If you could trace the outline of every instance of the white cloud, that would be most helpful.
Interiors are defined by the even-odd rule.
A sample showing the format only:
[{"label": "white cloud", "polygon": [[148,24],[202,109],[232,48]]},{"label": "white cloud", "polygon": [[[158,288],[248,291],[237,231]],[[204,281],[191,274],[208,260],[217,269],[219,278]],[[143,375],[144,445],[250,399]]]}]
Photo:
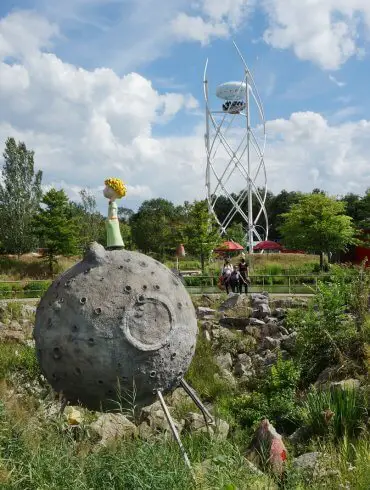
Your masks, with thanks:
[{"label": "white cloud", "polygon": [[266,158],[269,182],[274,183],[273,188],[285,187],[309,191],[316,187],[320,187],[334,194],[343,194],[347,192],[363,192],[368,185],[370,177],[370,168],[367,153],[367,142],[370,137],[370,121],[363,120],[331,126],[320,114],[309,112],[292,114],[289,119],[280,119],[268,122],[267,127],[269,138]]},{"label": "white cloud", "polygon": [[264,34],[264,40],[275,48],[284,49],[293,49],[298,58],[315,62],[324,69],[333,70],[337,69],[351,57],[355,55],[363,56],[363,48],[358,45],[359,39],[359,24],[363,23],[370,29],[370,2],[365,0],[262,0],[262,4],[269,17],[269,27]]},{"label": "white cloud", "polygon": [[197,13],[197,15],[190,15],[184,12],[179,13],[172,21],[172,32],[178,40],[198,41],[203,45],[208,44],[212,38],[227,38],[233,30],[236,30],[243,22],[250,7],[254,4],[254,0],[203,0],[193,4],[193,8]]},{"label": "white cloud", "polygon": [[329,77],[330,81],[331,81],[340,88],[341,88],[346,86],[346,83],[344,82],[339,81],[339,80],[332,75],[329,75]]},{"label": "white cloud", "polygon": [[[167,93],[161,94],[154,89],[150,81],[137,73],[132,73],[119,77],[111,69],[98,69],[89,71],[64,62],[52,53],[46,53],[39,50],[49,42],[44,33],[52,35],[54,31],[44,20],[33,17],[33,21],[45,27],[39,39],[35,31],[32,44],[40,48],[31,52],[23,43],[7,43],[8,37],[13,38],[6,26],[11,25],[17,30],[18,23],[25,25],[29,18],[28,14],[11,15],[0,24],[0,34],[5,46],[0,64],[0,143],[2,147],[8,135],[23,140],[36,151],[36,164],[44,170],[46,182],[61,182],[75,197],[76,186],[94,188],[109,175],[117,174],[129,183],[130,199],[161,194],[162,190],[161,174],[169,174],[164,180],[180,187],[167,189],[174,199],[178,197],[182,181],[176,177],[177,171],[183,168],[182,158],[194,159],[193,146],[182,149],[181,160],[166,141],[153,137],[153,126],[166,123],[183,110],[193,112],[198,106],[196,99],[190,94]],[[18,60],[16,65],[5,62],[9,55]]]},{"label": "white cloud", "polygon": [[[36,30],[32,35],[33,50],[23,43],[13,44],[13,34],[0,21],[0,34],[3,50],[0,59],[0,148],[9,135],[26,142],[28,147],[35,150],[37,167],[44,171],[44,184],[64,187],[75,200],[81,188],[88,187],[95,193],[102,210],[106,206],[100,187],[107,176],[122,177],[128,183],[128,194],[124,201],[125,206],[134,207],[143,199],[161,196],[177,202],[204,197],[205,152],[204,147],[204,118],[195,119],[196,126],[187,133],[167,137],[164,125],[181,111],[197,111],[198,103],[189,93],[158,93],[148,79],[136,73],[119,76],[111,69],[103,68],[90,71],[64,62],[54,54],[41,51],[50,42],[45,32],[52,38],[56,30],[38,19],[44,27],[38,39]],[[370,171],[367,158],[370,129],[370,121],[334,124],[316,113],[294,113],[289,119],[279,119],[268,123],[269,144],[267,148],[266,159],[269,186],[276,193],[282,188],[309,190],[319,186],[331,192],[362,191],[369,185]],[[17,22],[24,23],[20,12],[9,21],[17,30]],[[14,64],[4,63],[10,53],[18,61]]]},{"label": "white cloud", "polygon": [[184,13],[180,13],[172,22],[172,33],[180,40],[185,40],[198,41],[203,45],[207,45],[212,37],[227,37],[229,33],[228,26],[224,23],[219,23],[207,22],[200,16],[190,16]]}]

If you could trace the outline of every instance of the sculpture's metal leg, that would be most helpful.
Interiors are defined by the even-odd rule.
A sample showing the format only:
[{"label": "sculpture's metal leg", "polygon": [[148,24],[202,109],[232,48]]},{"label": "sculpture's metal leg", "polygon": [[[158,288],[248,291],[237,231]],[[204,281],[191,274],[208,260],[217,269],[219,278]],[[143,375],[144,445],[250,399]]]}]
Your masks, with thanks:
[{"label": "sculpture's metal leg", "polygon": [[163,396],[160,390],[157,390],[158,397],[167,420],[169,424],[176,441],[178,444],[182,453],[186,465],[187,465],[191,472],[193,477],[195,477],[194,476],[190,461],[183,445],[182,444],[180,437],[168,409],[163,397]]},{"label": "sculpture's metal leg", "polygon": [[215,423],[213,416],[210,413],[203,404],[189,384],[183,379],[179,382],[183,388],[193,401],[195,404],[200,410],[201,411],[205,421],[206,426],[209,433],[209,425],[214,425]]}]

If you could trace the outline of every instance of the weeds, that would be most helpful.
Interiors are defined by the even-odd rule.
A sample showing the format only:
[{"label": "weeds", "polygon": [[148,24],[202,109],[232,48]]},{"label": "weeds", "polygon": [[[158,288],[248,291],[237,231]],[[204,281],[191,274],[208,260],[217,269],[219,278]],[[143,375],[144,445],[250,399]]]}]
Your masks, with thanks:
[{"label": "weeds", "polygon": [[314,389],[308,393],[304,404],[305,422],[312,434],[320,436],[331,435],[337,439],[341,438],[345,436],[352,438],[357,436],[364,430],[367,413],[366,404],[364,395],[360,390],[354,389],[347,389],[340,387],[336,387],[331,389],[320,391]]}]

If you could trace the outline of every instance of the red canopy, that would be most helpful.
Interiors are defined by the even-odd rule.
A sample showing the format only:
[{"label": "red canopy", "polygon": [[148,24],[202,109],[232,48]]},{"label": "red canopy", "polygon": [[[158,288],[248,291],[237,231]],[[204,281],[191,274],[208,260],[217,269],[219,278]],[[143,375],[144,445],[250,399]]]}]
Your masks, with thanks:
[{"label": "red canopy", "polygon": [[253,247],[253,250],[282,250],[283,246],[278,243],[273,241],[266,240],[268,241],[263,241],[258,243],[258,244]]},{"label": "red canopy", "polygon": [[243,247],[238,243],[230,241],[226,241],[222,243],[218,248],[214,249],[214,252],[237,251],[245,250],[244,249],[244,247]]}]

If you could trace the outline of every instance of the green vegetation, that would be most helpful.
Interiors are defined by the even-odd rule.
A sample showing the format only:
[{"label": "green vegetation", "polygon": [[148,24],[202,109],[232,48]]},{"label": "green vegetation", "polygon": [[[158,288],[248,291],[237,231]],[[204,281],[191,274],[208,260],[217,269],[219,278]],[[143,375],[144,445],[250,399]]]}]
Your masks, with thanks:
[{"label": "green vegetation", "polygon": [[42,195],[41,188],[42,172],[40,171],[35,174],[34,167],[34,152],[28,150],[25,144],[21,142],[17,144],[13,137],[6,140],[4,155],[4,163],[2,173],[3,182],[0,181],[0,247],[4,252],[20,255],[31,250],[35,246],[36,240],[32,230],[32,221],[37,212],[37,208]]},{"label": "green vegetation", "polygon": [[71,255],[76,252],[77,244],[77,230],[74,225],[69,204],[68,198],[63,190],[58,191],[54,189],[50,189],[44,196],[41,202],[44,206],[40,208],[38,213],[34,219],[34,233],[45,246],[50,273],[53,274],[57,255]]},{"label": "green vegetation", "polygon": [[322,193],[313,193],[301,197],[297,203],[292,205],[289,211],[282,215],[284,221],[280,228],[282,234],[283,242],[286,246],[295,249],[302,249],[314,253],[320,252],[321,261],[320,264],[323,268],[323,254],[334,253],[340,251],[345,251],[349,245],[355,243],[355,229],[352,223],[352,218],[345,215],[345,203],[341,202],[334,198],[329,197]]},{"label": "green vegetation", "polygon": [[[226,335],[218,342],[209,343],[200,333],[194,358],[186,378],[205,402],[211,402],[215,412],[230,423],[231,431],[227,441],[212,440],[206,435],[183,436],[183,442],[193,464],[195,476],[194,483],[182,460],[180,452],[172,440],[160,434],[148,442],[137,439],[119,441],[99,450],[87,423],[95,415],[87,413],[86,422],[75,428],[69,426],[64,418],[46,416],[45,406],[53,399],[51,394],[42,402],[37,395],[8,396],[13,386],[35,384],[40,377],[34,351],[31,347],[18,344],[0,344],[0,488],[15,490],[34,490],[42,488],[89,490],[104,488],[121,489],[125,488],[188,489],[275,489],[278,485],[288,490],[355,488],[359,490],[367,490],[370,485],[368,462],[370,443],[368,432],[369,391],[366,382],[369,337],[367,312],[368,276],[360,269],[339,268],[331,273],[330,281],[320,284],[319,291],[308,308],[292,310],[285,327],[297,329],[298,335],[297,348],[291,359],[278,358],[277,363],[244,384],[232,387],[215,361],[215,356],[223,352],[239,352],[239,336],[232,339]],[[289,457],[284,481],[278,481],[268,471],[263,475],[253,472],[244,457],[255,427],[264,416],[285,436]],[[311,386],[323,369],[330,368],[341,379],[347,375],[362,380],[363,388],[340,386]],[[293,466],[293,457],[309,451],[321,452],[320,469],[310,474]],[[20,320],[22,311],[20,303],[12,303],[1,311],[0,321]],[[186,401],[176,409],[175,416],[182,417],[195,407]],[[288,438],[298,428],[305,433],[301,441],[293,445]],[[216,308],[223,296],[214,303],[206,303]],[[331,336],[322,335],[324,327]],[[248,349],[253,352],[254,346],[252,342]]]}]

